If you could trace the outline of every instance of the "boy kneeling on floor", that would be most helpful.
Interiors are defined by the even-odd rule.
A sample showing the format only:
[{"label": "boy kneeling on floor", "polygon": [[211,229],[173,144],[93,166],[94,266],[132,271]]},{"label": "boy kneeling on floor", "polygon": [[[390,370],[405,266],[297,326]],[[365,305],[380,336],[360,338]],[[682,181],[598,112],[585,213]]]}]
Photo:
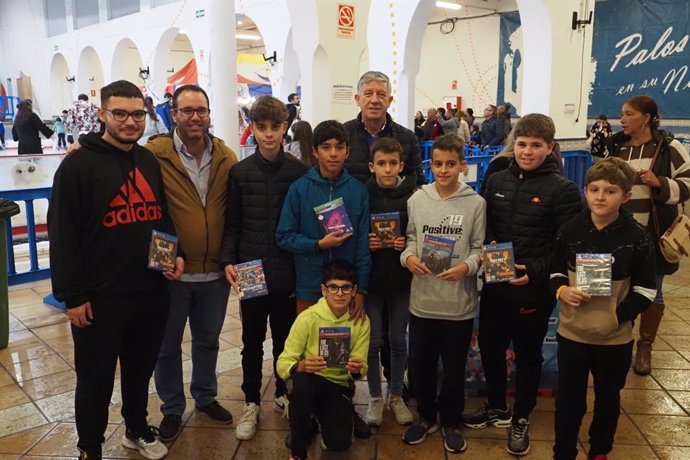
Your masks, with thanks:
[{"label": "boy kneeling on floor", "polygon": [[353,265],[343,260],[335,260],[325,264],[321,287],[322,296],[315,305],[302,312],[294,322],[277,363],[278,374],[287,381],[290,389],[289,417],[291,437],[291,459],[300,460],[306,459],[307,445],[312,433],[311,417],[315,416],[321,428],[321,448],[335,451],[345,451],[351,446],[353,426],[351,397],[353,381],[359,379],[367,370],[366,360],[370,337],[370,326],[367,318],[356,323],[349,313],[351,303],[357,292],[357,274]]}]

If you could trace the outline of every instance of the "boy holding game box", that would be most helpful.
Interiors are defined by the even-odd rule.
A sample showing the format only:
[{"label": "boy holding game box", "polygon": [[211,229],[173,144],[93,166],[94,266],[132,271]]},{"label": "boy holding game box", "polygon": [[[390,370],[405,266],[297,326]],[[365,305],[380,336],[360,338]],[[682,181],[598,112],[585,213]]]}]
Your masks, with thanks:
[{"label": "boy holding game box", "polygon": [[[586,399],[589,373],[593,376],[595,398],[593,419],[589,429],[589,459],[604,459],[611,450],[620,411],[620,391],[623,387],[630,367],[633,344],[632,329],[635,318],[650,305],[656,294],[654,246],[648,231],[634,220],[631,214],[620,207],[631,198],[636,174],[626,162],[617,158],[607,158],[594,164],[586,175],[585,197],[589,208],[561,227],[557,236],[550,265],[551,291],[560,302],[559,328],[557,332],[559,372],[559,390],[556,400],[554,458],[571,460],[577,457],[578,434],[587,406]],[[577,255],[611,255],[609,286],[612,295],[602,296],[590,295],[576,286]],[[605,271],[600,270],[589,277],[600,278]]]},{"label": "boy holding game box", "polygon": [[416,173],[404,177],[400,177],[404,167],[401,144],[393,138],[383,137],[375,141],[371,149],[370,170],[373,174],[366,184],[368,189],[373,232],[369,234],[369,247],[372,253],[372,268],[368,295],[366,301],[366,311],[371,323],[371,338],[368,360],[369,368],[367,379],[371,397],[365,419],[370,426],[380,426],[383,419],[384,400],[381,387],[380,355],[386,350],[382,345],[384,329],[383,324],[387,313],[390,357],[390,397],[388,404],[398,424],[405,425],[412,423],[413,418],[403,399],[403,379],[407,357],[406,334],[409,316],[409,306],[411,273],[399,264],[400,253],[405,247],[405,230],[408,222],[407,201],[415,190],[417,179]]},{"label": "boy holding game box", "polygon": [[[433,143],[431,155],[431,165],[435,180],[432,184],[422,186],[408,201],[407,243],[399,261],[413,273],[410,300],[410,320],[415,340],[413,370],[417,392],[418,419],[403,435],[404,442],[415,445],[424,441],[427,435],[438,431],[437,418],[439,414],[446,451],[455,453],[464,451],[468,446],[461,432],[464,395],[465,365],[472,332],[473,322],[478,310],[476,276],[480,263],[480,253],[485,234],[485,201],[470,187],[458,180],[465,167],[463,142],[456,135],[443,135]],[[434,275],[423,259],[425,240],[430,235],[451,242],[450,268]],[[437,397],[437,376],[439,355],[443,364],[443,379],[440,392]]]}]

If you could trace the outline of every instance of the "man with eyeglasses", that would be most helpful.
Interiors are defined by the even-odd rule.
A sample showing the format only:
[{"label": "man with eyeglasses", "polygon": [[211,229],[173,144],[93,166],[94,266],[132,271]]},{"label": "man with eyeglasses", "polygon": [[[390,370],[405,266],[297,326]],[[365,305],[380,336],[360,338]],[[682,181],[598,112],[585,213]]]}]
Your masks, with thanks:
[{"label": "man with eyeglasses", "polygon": [[145,147],[153,152],[161,167],[170,213],[186,258],[185,273],[169,286],[171,302],[167,326],[155,372],[156,389],[162,401],[161,410],[164,416],[160,426],[160,438],[165,441],[173,440],[179,435],[186,404],[183,382],[181,346],[185,327],[188,319],[191,331],[192,378],[190,390],[198,413],[218,423],[231,424],[232,414],[217,402],[216,366],[219,348],[219,337],[225,319],[230,287],[219,264],[219,258],[225,220],[227,183],[229,170],[238,161],[235,154],[222,140],[208,133],[210,122],[209,100],[205,91],[196,85],[186,85],[178,88],[172,96],[172,114],[176,127],[166,134],[151,137]]},{"label": "man with eyeglasses", "polygon": [[80,459],[100,459],[118,358],[120,363],[122,409],[126,430],[121,442],[125,447],[139,450],[148,459],[161,459],[167,454],[167,449],[157,438],[147,421],[148,386],[158,355],[169,306],[169,295],[164,281],[179,278],[184,269],[184,261],[177,257],[175,273],[163,273],[148,269],[148,256],[153,230],[175,233],[167,209],[160,167],[151,153],[135,143],[143,135],[145,115],[143,94],[134,84],[121,80],[102,87],[100,116],[106,126],[105,134],[90,133],[82,137],[80,148],[63,160],[55,175],[48,217],[52,287],[56,298],[65,302],[72,329],[77,379],[75,398],[75,413]]},{"label": "man with eyeglasses", "polygon": [[307,444],[314,431],[312,417],[316,417],[320,426],[322,450],[346,451],[352,443],[353,419],[352,389],[355,381],[367,372],[367,358],[370,336],[370,324],[368,318],[358,322],[350,318],[349,311],[350,304],[357,292],[357,273],[354,266],[347,261],[336,259],[326,264],[323,271],[321,289],[322,297],[312,306],[298,316],[293,325],[277,363],[278,374],[289,383],[291,388],[289,409],[291,459],[299,460],[307,458]]}]

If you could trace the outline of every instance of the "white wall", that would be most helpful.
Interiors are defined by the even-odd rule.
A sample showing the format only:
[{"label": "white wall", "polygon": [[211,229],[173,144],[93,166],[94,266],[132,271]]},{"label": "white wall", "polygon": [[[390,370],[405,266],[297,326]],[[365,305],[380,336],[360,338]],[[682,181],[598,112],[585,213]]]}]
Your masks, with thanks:
[{"label": "white wall", "polygon": [[[462,108],[473,107],[476,114],[480,114],[483,105],[496,103],[499,39],[500,35],[498,15],[456,22],[455,30],[449,34],[442,34],[439,29],[439,25],[427,25],[422,44],[421,63],[417,77],[414,104],[414,110],[421,110],[425,114],[425,109],[431,107],[440,107],[445,97],[462,97]],[[452,80],[457,80],[457,90],[450,89]]]}]

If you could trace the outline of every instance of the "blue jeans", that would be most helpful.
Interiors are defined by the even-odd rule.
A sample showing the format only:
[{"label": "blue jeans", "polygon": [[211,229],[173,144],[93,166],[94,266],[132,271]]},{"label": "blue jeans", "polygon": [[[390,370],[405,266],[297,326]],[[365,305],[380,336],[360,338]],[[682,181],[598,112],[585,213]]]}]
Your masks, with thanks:
[{"label": "blue jeans", "polygon": [[167,324],[155,371],[155,381],[158,394],[162,401],[161,410],[164,415],[183,415],[185,408],[185,396],[183,386],[183,380],[181,346],[184,331],[188,317],[192,336],[192,369],[191,392],[197,407],[203,407],[213,402],[217,394],[216,366],[219,347],[219,337],[225,318],[230,286],[224,277],[217,280],[206,282],[188,282],[172,281],[169,285],[171,301]]},{"label": "blue jeans", "polygon": [[371,397],[382,397],[380,362],[379,356],[383,338],[382,317],[385,305],[388,313],[389,327],[389,332],[391,379],[390,383],[391,393],[395,395],[403,395],[403,379],[407,356],[406,331],[409,318],[409,306],[410,290],[402,290],[384,295],[370,293],[366,298],[366,312],[369,318],[371,328],[367,378]]}]

